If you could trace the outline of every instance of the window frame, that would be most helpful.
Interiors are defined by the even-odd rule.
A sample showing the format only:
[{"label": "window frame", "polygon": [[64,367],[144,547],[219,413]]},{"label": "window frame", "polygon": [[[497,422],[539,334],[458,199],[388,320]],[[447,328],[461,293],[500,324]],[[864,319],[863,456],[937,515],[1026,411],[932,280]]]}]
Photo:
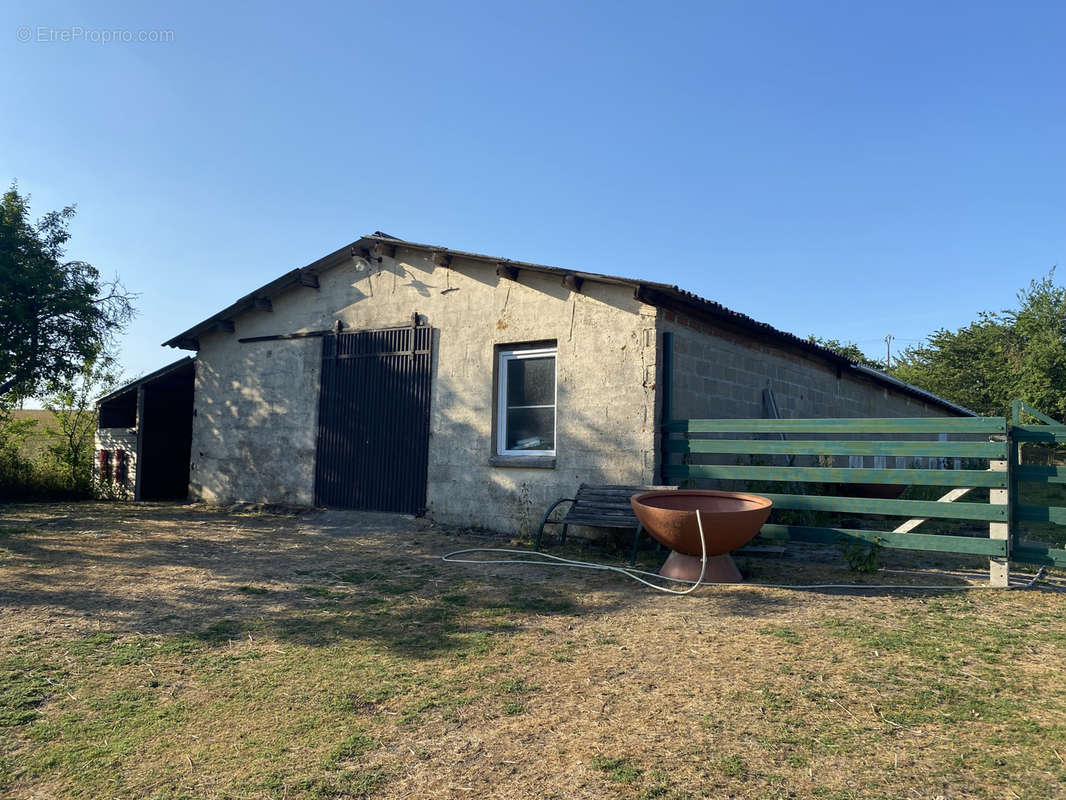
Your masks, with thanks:
[{"label": "window frame", "polygon": [[[516,345],[508,345],[499,349],[496,358],[496,415],[495,448],[496,455],[505,458],[540,459],[550,460],[556,458],[558,445],[558,347],[554,344],[538,343],[527,347]],[[551,356],[554,364],[553,401],[552,405],[553,447],[549,450],[510,450],[506,448],[507,424],[508,365],[510,361]],[[545,405],[527,407],[545,408]]]}]

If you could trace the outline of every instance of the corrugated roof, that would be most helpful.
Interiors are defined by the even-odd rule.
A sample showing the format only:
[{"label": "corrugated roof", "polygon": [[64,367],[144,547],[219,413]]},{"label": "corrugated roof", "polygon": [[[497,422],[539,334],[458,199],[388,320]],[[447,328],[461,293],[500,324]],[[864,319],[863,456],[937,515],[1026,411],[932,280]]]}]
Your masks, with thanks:
[{"label": "corrugated roof", "polygon": [[128,392],[135,390],[140,386],[164,377],[185,367],[193,367],[195,362],[193,357],[185,356],[153,372],[139,378],[95,400],[96,405],[106,402]]},{"label": "corrugated roof", "polygon": [[376,230],[304,267],[292,270],[239,299],[231,305],[164,343],[168,346],[194,350],[198,348],[197,338],[204,333],[220,328],[224,322],[298,285],[307,285],[312,278],[357,256],[366,254],[376,244],[402,247],[445,255],[450,257],[539,273],[632,287],[638,299],[654,306],[698,314],[717,323],[778,344],[816,356],[841,368],[846,368],[882,384],[961,415],[976,416],[972,411],[880,372],[861,365],[835,351],[740,313],[674,285],[520,261],[401,239]]}]

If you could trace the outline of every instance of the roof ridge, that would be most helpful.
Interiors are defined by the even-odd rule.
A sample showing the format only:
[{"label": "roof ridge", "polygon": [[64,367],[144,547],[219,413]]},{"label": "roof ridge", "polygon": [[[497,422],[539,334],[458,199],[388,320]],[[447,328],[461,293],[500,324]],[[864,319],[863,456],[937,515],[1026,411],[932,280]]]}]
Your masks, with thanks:
[{"label": "roof ridge", "polygon": [[[299,274],[305,271],[316,273],[330,269],[351,258],[362,244],[378,240],[385,240],[413,249],[446,254],[452,257],[565,277],[574,276],[602,283],[632,287],[640,301],[661,308],[673,304],[686,310],[707,315],[718,323],[746,329],[752,334],[768,336],[782,344],[814,354],[838,366],[847,365],[856,369],[861,365],[842,354],[708,299],[676,285],[502,258],[402,239],[376,230],[301,269],[292,270],[240,299],[230,306],[164,343],[168,346],[196,349],[195,337],[204,329],[227,317],[240,313],[254,306],[258,298],[279,294],[300,281]],[[886,374],[871,370],[866,373],[868,377],[959,413],[974,414],[971,411],[918,387],[906,384]]]}]

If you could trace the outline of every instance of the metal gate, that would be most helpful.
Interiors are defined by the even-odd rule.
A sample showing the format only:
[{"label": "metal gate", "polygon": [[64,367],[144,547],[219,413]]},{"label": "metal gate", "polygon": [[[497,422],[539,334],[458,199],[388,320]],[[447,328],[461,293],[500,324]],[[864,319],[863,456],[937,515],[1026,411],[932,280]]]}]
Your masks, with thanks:
[{"label": "metal gate", "polygon": [[415,324],[405,327],[324,336],[318,425],[315,488],[315,505],[356,509],[420,514],[425,511],[431,378],[432,328]]}]

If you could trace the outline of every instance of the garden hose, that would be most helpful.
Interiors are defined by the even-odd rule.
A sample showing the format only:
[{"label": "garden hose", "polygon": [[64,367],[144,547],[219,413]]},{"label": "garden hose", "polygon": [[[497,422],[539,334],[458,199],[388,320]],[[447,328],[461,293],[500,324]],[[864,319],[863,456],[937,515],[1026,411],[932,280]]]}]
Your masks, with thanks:
[{"label": "garden hose", "polygon": [[[593,562],[576,560],[541,552],[506,548],[469,548],[452,551],[441,556],[442,561],[455,563],[478,564],[513,564],[531,566],[551,566],[619,573],[646,586],[661,592],[674,595],[688,595],[701,586],[742,587],[805,590],[834,589],[889,590],[925,590],[956,591],[1001,588],[1013,589],[1032,588],[1046,573],[1044,566],[1028,581],[1009,583],[1008,587],[993,587],[989,585],[916,585],[890,584],[785,584],[734,582],[704,582],[707,558],[705,537],[700,512],[696,512],[701,544],[701,570],[699,578],[695,581],[664,576],[648,571]],[[640,576],[649,576],[667,581],[692,584],[689,588],[682,590],[673,589],[654,583]],[[463,558],[457,557],[474,553],[485,553],[519,555],[524,558]],[[1048,581],[1054,589],[1063,591],[1058,585]]]}]

